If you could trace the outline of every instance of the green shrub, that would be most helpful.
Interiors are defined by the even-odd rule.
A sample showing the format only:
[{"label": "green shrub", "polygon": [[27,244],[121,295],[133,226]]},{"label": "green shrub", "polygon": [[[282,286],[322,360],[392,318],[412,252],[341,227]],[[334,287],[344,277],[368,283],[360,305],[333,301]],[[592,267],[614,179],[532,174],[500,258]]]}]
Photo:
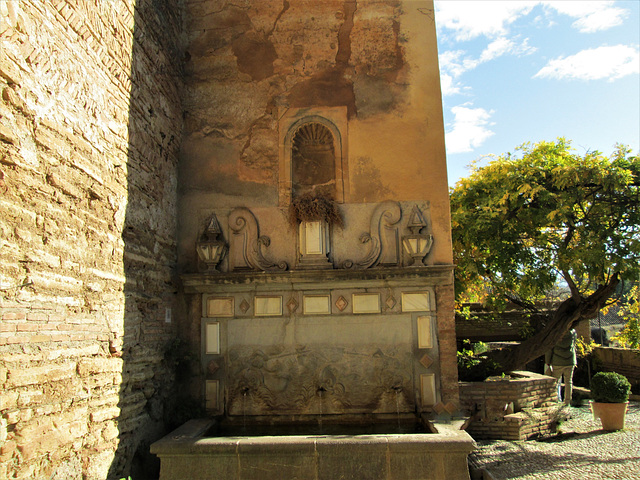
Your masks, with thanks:
[{"label": "green shrub", "polygon": [[599,372],[592,378],[591,387],[591,394],[593,402],[608,403],[624,403],[628,400],[631,389],[631,385],[627,378],[622,375],[615,372]]},{"label": "green shrub", "polygon": [[482,381],[491,376],[500,375],[503,371],[499,364],[487,358],[487,355],[481,355],[489,350],[487,345],[484,342],[472,343],[468,340],[463,341],[463,349],[457,352],[458,375],[460,381],[473,382]]}]

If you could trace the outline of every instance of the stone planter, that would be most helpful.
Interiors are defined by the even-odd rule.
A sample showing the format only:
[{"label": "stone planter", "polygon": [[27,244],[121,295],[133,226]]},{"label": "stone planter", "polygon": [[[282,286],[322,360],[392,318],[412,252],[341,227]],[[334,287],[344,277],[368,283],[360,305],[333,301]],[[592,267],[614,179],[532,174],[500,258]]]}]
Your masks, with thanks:
[{"label": "stone planter", "polygon": [[557,403],[556,380],[551,377],[525,371],[510,372],[509,378],[498,377],[481,382],[460,382],[460,397],[463,412],[471,417],[466,430],[475,440],[488,439],[521,440],[553,434],[557,431],[558,422],[567,417],[567,411],[563,404]]},{"label": "stone planter", "polygon": [[626,412],[628,406],[628,402],[620,403],[603,403],[590,401],[590,404],[593,415],[594,421],[600,420],[604,431],[611,431],[620,430],[624,428]]}]

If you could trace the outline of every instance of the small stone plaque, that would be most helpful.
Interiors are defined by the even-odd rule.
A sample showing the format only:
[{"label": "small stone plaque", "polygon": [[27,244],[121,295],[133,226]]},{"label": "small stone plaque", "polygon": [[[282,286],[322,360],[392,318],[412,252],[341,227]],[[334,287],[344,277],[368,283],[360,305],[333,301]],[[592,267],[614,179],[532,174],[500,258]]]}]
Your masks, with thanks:
[{"label": "small stone plaque", "polygon": [[234,314],[234,297],[214,297],[207,299],[207,308],[206,312],[208,317],[232,317]]},{"label": "small stone plaque", "polygon": [[409,293],[402,293],[402,312],[430,311],[430,307],[429,292],[411,292]]},{"label": "small stone plaque", "polygon": [[376,293],[365,293],[363,294],[352,294],[352,299],[353,313],[380,313],[380,295]]},{"label": "small stone plaque", "polygon": [[422,406],[432,406],[436,404],[436,399],[435,374],[421,374],[420,377],[421,394],[422,402]]},{"label": "small stone plaque", "polygon": [[388,309],[390,310],[394,308],[397,302],[396,301],[396,300],[393,296],[389,295],[386,300],[385,303]]},{"label": "small stone plaque", "polygon": [[337,309],[341,312],[345,310],[345,309],[348,305],[348,301],[342,295],[336,300],[335,305]]},{"label": "small stone plaque", "polygon": [[243,299],[239,306],[240,309],[243,314],[247,312],[249,310],[250,306],[250,304],[244,299]]},{"label": "small stone plaque", "polygon": [[314,221],[312,222],[304,222],[304,247],[303,254],[323,254],[322,243],[322,229],[319,221]]},{"label": "small stone plaque", "polygon": [[428,369],[433,363],[434,362],[432,358],[427,354],[426,353],[421,357],[420,361],[421,365]]},{"label": "small stone plaque", "polygon": [[206,354],[220,354],[220,338],[219,334],[220,330],[218,321],[214,323],[207,323],[205,326],[205,332]]},{"label": "small stone plaque", "polygon": [[218,400],[219,380],[207,380],[205,383],[205,392],[206,410],[218,410]]},{"label": "small stone plaque", "polygon": [[290,314],[292,314],[296,312],[299,306],[297,300],[293,297],[291,297],[287,303],[286,305],[288,309]]},{"label": "small stone plaque", "polygon": [[305,295],[303,298],[303,312],[305,315],[320,314],[330,314],[330,299],[329,295]]},{"label": "small stone plaque", "polygon": [[421,348],[433,348],[433,344],[432,325],[431,317],[427,316],[419,316],[417,319],[418,347]]},{"label": "small stone plaque", "polygon": [[255,316],[278,316],[282,315],[282,296],[256,296],[254,304]]}]

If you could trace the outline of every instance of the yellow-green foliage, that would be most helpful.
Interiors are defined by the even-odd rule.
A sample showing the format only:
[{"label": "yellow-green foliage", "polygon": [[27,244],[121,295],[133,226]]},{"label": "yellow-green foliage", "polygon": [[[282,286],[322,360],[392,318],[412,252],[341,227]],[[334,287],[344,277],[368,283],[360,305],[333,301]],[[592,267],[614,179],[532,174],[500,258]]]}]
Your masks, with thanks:
[{"label": "yellow-green foliage", "polygon": [[583,338],[578,338],[576,342],[576,353],[579,358],[583,358],[588,356],[592,353],[595,348],[601,345],[592,340],[591,339],[589,343],[585,342]]},{"label": "yellow-green foliage", "polygon": [[611,339],[618,341],[623,348],[640,349],[640,289],[636,284],[626,296],[624,304],[621,308],[620,312],[624,320],[626,320],[626,324],[622,331]]},{"label": "yellow-green foliage", "polygon": [[556,141],[522,145],[514,154],[508,153],[497,157],[487,165],[475,167],[469,177],[461,179],[451,191],[452,234],[456,269],[456,290],[470,298],[488,295],[500,299],[502,292],[510,292],[530,301],[545,294],[563,280],[581,294],[588,294],[597,285],[604,285],[613,275],[625,279],[637,279],[640,269],[640,159],[621,145],[608,157],[596,151],[578,155],[564,138]]}]

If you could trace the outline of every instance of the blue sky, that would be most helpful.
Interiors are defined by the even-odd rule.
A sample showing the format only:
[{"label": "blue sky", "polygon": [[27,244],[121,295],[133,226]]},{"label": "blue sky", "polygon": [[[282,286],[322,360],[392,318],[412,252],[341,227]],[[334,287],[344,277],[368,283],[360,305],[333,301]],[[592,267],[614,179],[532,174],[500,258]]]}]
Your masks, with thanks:
[{"label": "blue sky", "polygon": [[511,152],[521,143],[553,140],[561,135],[570,140],[577,153],[597,150],[610,155],[618,141],[638,152],[640,148],[640,0],[604,1],[555,0],[547,1],[488,1],[436,0],[435,4],[450,186],[469,173],[467,166],[476,159],[488,160],[487,155]]}]

